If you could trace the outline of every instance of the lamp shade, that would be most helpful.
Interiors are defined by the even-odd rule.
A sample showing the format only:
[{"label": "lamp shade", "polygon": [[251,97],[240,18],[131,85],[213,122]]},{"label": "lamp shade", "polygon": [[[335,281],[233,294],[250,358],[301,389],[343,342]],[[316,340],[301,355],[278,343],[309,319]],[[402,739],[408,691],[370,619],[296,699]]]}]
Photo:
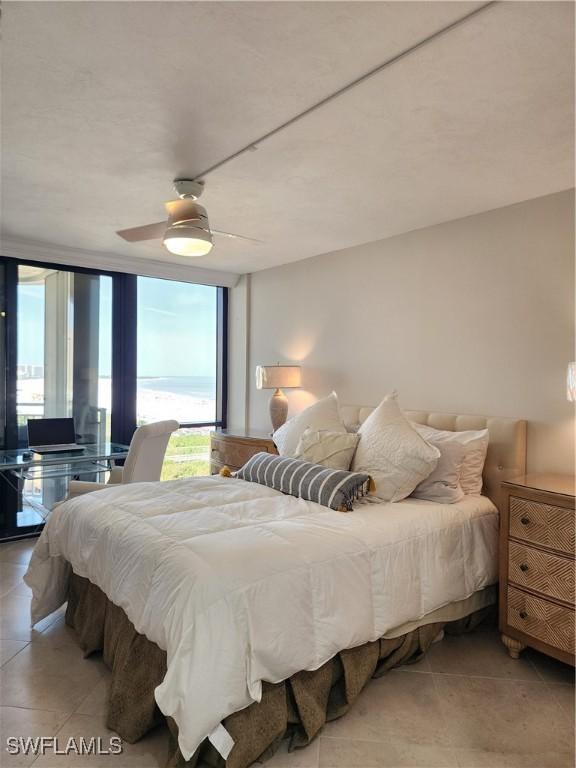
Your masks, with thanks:
[{"label": "lamp shade", "polygon": [[568,401],[572,402],[576,402],[576,362],[572,362],[568,364],[567,375],[567,397]]},{"label": "lamp shade", "polygon": [[256,385],[258,389],[297,388],[301,386],[301,370],[300,366],[274,365],[276,366],[257,366],[256,371]]}]

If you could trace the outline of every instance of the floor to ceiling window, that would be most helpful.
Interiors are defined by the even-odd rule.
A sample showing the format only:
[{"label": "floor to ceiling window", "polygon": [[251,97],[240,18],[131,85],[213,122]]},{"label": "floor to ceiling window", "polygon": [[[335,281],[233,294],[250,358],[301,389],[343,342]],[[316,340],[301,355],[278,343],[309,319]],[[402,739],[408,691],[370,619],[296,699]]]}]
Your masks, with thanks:
[{"label": "floor to ceiling window", "polygon": [[[28,420],[38,418],[73,417],[78,443],[102,442],[110,433],[111,409],[110,393],[112,317],[111,312],[112,277],[30,265],[19,265],[17,271],[17,313],[16,327],[17,349],[16,384],[17,438],[19,444],[26,444]],[[51,477],[38,473],[36,477],[27,478],[22,491],[17,518],[19,528],[43,523],[47,511],[66,496],[67,480],[65,476]]]},{"label": "floor to ceiling window", "polygon": [[176,419],[184,426],[170,439],[162,476],[164,480],[209,473],[209,426],[195,428],[194,424],[212,424],[217,421],[218,335],[218,289],[213,287],[138,276],[137,286],[137,423],[142,424],[169,418]]},{"label": "floor to ceiling window", "polygon": [[[137,425],[175,418],[181,425],[169,443],[162,477],[165,481],[209,472],[209,430],[226,424],[226,289],[161,279],[0,259],[0,379],[4,428],[0,427],[0,450],[26,446],[28,419],[72,416],[78,443],[98,443],[109,439],[127,444]],[[68,477],[39,475],[25,480],[21,489],[5,488],[0,477],[0,539],[38,530],[54,505],[66,496]]]}]

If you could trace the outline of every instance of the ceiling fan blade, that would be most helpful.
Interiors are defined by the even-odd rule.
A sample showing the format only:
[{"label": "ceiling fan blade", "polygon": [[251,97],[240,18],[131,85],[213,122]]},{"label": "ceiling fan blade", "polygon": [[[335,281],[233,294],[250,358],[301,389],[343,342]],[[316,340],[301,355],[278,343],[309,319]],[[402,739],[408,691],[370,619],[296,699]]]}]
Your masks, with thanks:
[{"label": "ceiling fan blade", "polygon": [[115,233],[128,242],[135,242],[156,239],[161,239],[166,231],[167,225],[166,221],[156,223],[119,231]]},{"label": "ceiling fan blade", "polygon": [[248,241],[256,243],[262,243],[263,241],[258,239],[231,233],[210,228],[211,233],[216,235],[226,237],[232,239],[236,239]]}]

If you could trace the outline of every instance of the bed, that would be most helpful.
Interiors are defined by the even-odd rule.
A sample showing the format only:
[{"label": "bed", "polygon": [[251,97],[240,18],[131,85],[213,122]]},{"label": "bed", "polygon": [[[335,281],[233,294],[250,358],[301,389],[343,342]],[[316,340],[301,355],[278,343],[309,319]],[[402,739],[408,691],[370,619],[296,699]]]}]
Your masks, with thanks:
[{"label": "bed", "polygon": [[[456,504],[444,505],[412,499],[393,504],[360,504],[348,515],[244,481],[216,476],[164,483],[141,483],[101,491],[67,502],[54,511],[35,550],[26,579],[33,592],[32,621],[38,621],[68,601],[67,620],[76,627],[86,653],[101,650],[114,672],[108,724],[130,741],[142,736],[164,714],[176,737],[170,764],[196,764],[198,760],[241,768],[272,752],[288,731],[295,746],[308,742],[327,719],[343,714],[371,676],[423,653],[443,626],[452,631],[471,625],[493,601],[496,578],[499,482],[525,470],[525,423],[517,420],[409,412],[410,419],[443,429],[489,429],[490,441],[484,474],[485,496],[469,496]],[[362,421],[370,409],[343,407],[342,414],[350,429]]]}]

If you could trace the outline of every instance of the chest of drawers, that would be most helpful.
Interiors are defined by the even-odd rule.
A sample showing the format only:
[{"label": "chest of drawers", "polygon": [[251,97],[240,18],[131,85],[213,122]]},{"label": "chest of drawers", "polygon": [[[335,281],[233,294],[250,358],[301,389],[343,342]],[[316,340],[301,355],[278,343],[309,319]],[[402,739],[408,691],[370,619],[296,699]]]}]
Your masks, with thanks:
[{"label": "chest of drawers", "polygon": [[567,663],[574,664],[575,642],[574,624],[575,620],[575,502],[573,478],[557,476],[528,475],[502,484],[502,509],[500,533],[500,594],[499,617],[502,640],[515,659],[525,647],[529,646]]}]

